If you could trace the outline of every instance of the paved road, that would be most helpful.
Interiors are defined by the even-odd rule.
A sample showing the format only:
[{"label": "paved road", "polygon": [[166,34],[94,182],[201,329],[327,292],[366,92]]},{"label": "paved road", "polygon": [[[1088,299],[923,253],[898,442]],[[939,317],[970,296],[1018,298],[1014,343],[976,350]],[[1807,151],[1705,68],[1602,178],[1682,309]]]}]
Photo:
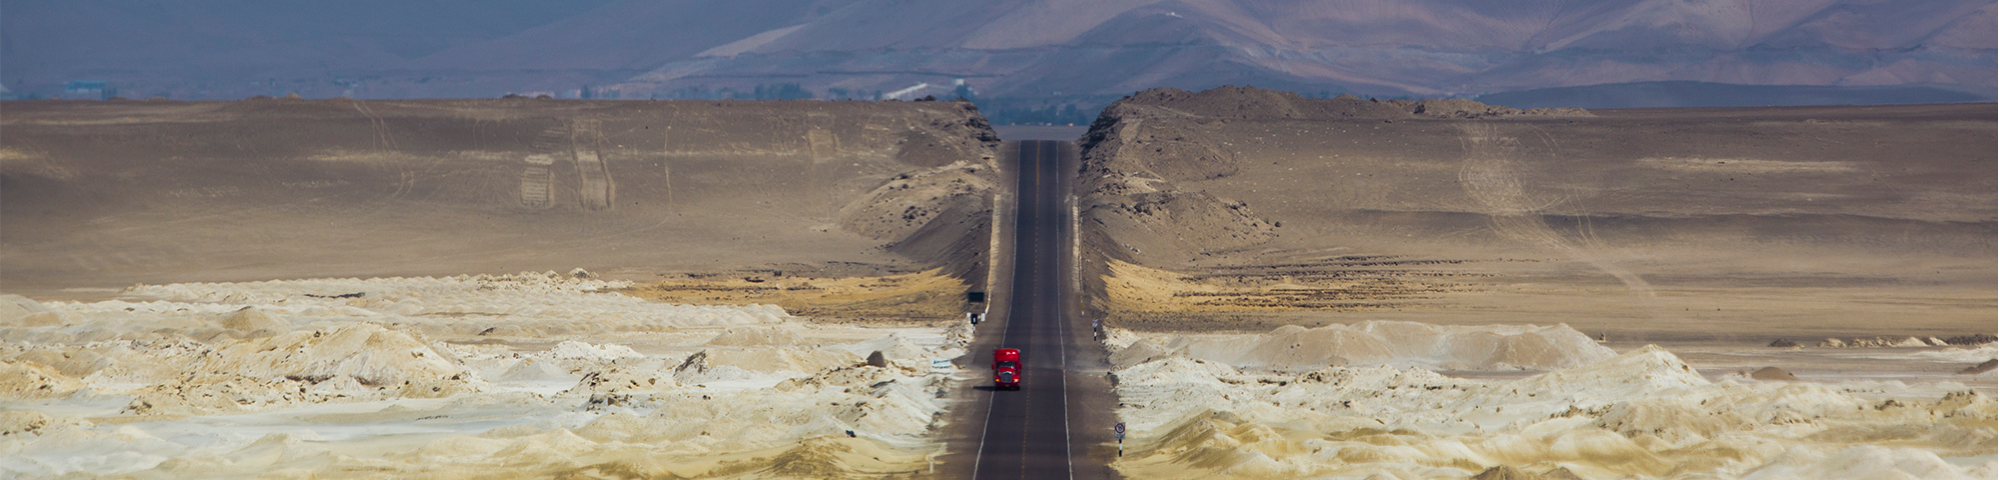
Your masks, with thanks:
[{"label": "paved road", "polygon": [[971,435],[953,449],[970,455],[954,455],[956,478],[1009,479],[1107,478],[1109,390],[1102,378],[1102,351],[1091,346],[1088,320],[1077,319],[1072,279],[1073,247],[1069,179],[1074,167],[1072,143],[1053,141],[1023,141],[1018,143],[1018,191],[1016,202],[1011,283],[995,313],[1006,316],[983,325],[968,366],[984,372],[993,348],[1019,348],[1027,368],[1019,391],[994,391],[989,378],[976,383],[978,389],[965,419]]}]

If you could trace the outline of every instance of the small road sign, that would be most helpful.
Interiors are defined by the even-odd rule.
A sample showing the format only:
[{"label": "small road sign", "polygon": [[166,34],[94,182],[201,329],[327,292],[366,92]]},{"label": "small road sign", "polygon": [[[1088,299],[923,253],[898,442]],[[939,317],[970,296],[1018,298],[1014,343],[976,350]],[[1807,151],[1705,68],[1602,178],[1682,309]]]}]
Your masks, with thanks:
[{"label": "small road sign", "polygon": [[1118,422],[1114,427],[1114,432],[1122,436],[1126,431],[1126,427],[1124,422]]}]

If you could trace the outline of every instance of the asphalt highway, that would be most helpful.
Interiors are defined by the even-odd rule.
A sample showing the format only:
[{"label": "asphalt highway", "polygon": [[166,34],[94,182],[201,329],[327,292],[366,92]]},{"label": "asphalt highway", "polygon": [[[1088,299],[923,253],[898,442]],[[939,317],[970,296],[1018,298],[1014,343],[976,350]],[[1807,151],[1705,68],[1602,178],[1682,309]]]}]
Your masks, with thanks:
[{"label": "asphalt highway", "polygon": [[[938,475],[945,478],[1014,479],[1112,478],[1107,466],[1114,451],[1109,445],[1111,395],[1103,374],[1103,351],[1092,344],[1089,322],[1077,314],[1073,273],[1073,231],[1070,180],[1075,164],[1073,143],[1060,141],[1021,141],[1014,145],[1017,188],[1013,212],[1012,238],[1002,248],[1013,260],[1010,274],[1002,275],[989,320],[981,325],[965,366],[985,374],[956,416],[958,433],[953,435],[951,451]],[[1020,348],[1026,369],[1020,390],[993,390],[989,367],[994,348]]]}]

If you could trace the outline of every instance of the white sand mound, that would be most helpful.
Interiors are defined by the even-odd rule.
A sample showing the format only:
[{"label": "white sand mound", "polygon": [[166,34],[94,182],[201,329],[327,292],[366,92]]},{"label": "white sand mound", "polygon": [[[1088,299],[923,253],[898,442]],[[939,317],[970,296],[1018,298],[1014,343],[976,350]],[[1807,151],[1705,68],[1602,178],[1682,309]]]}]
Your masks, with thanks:
[{"label": "white sand mound", "polygon": [[639,332],[665,332],[708,327],[770,326],[786,323],[792,318],[777,306],[699,306],[659,304],[603,291],[625,284],[546,274],[525,274],[503,276],[467,276],[443,278],[323,279],[241,283],[142,285],[128,289],[129,300],[87,303],[52,302],[44,305],[79,324],[62,328],[28,327],[0,322],[0,338],[42,344],[121,340],[150,341],[185,337],[204,342],[259,337],[295,329],[323,329],[323,325],[358,322],[397,323],[434,337],[477,335],[493,339],[537,339]]},{"label": "white sand mound", "polygon": [[944,333],[945,339],[947,343],[953,346],[963,347],[969,345],[973,339],[976,332],[976,326],[968,321],[960,321],[951,322],[947,327]]},{"label": "white sand mound", "polygon": [[554,358],[566,360],[578,360],[592,362],[607,362],[625,358],[641,358],[645,356],[626,346],[610,344],[599,345],[572,340],[566,340],[559,343],[547,353]]},{"label": "white sand mound", "polygon": [[709,355],[707,351],[700,351],[688,357],[672,370],[673,378],[680,383],[695,385],[710,383],[719,383],[732,381],[751,380],[763,377],[744,369],[733,365],[711,364]]},{"label": "white sand mound", "polygon": [[63,323],[60,316],[38,302],[18,295],[8,294],[0,294],[0,325],[26,327],[36,327],[59,326]]},{"label": "white sand mound", "polygon": [[1821,449],[1798,447],[1788,450],[1784,454],[1744,476],[1743,480],[1905,480],[1984,480],[1996,477],[1992,463],[1969,469],[1949,463],[1929,452],[1915,449],[1864,445],[1841,449],[1836,452],[1826,452]]},{"label": "white sand mound", "polygon": [[252,377],[280,377],[312,379],[346,376],[368,385],[400,385],[418,382],[425,384],[457,380],[464,371],[424,343],[403,332],[390,330],[372,323],[358,323],[322,330],[294,332],[259,341],[238,343],[221,351],[201,368],[210,372],[231,372]]},{"label": "white sand mound", "polygon": [[[24,350],[8,360],[29,362],[53,368],[62,375],[73,378],[84,378],[116,364],[116,360],[105,356],[93,350],[83,349],[74,350],[39,348]],[[7,355],[0,354],[0,358],[7,358]]]},{"label": "white sand mound", "polygon": [[1609,358],[1615,353],[1566,325],[1546,326],[1443,326],[1409,322],[1369,321],[1348,325],[1334,324],[1311,329],[1288,325],[1260,335],[1147,335],[1123,348],[1113,348],[1113,363],[1128,365],[1168,355],[1177,355],[1227,363],[1241,368],[1257,368],[1285,371],[1308,370],[1330,365],[1371,365],[1416,366],[1446,370],[1541,370],[1571,367]]},{"label": "white sand mound", "polygon": [[42,412],[29,410],[10,410],[0,410],[0,437],[35,435],[48,435],[70,430],[87,429],[95,427],[92,423],[75,417],[53,417]]},{"label": "white sand mound", "polygon": [[707,350],[709,365],[725,365],[752,371],[789,377],[802,376],[810,372],[859,364],[862,358],[847,350],[839,348],[841,344],[822,348],[809,349],[778,347],[745,347],[725,349],[711,348]]},{"label": "white sand mound", "polygon": [[[1158,338],[1146,338],[1135,340],[1121,347],[1112,347],[1108,358],[1111,364],[1125,366],[1136,365],[1172,356],[1176,349],[1168,345],[1166,340]],[[1343,358],[1341,363],[1345,363]]]},{"label": "white sand mound", "polygon": [[252,335],[260,334],[268,335],[285,333],[291,331],[293,327],[290,322],[285,320],[279,316],[253,306],[247,306],[234,312],[222,316],[216,321],[221,327]]},{"label": "white sand mound", "polygon": [[803,341],[803,337],[792,329],[781,327],[745,327],[728,329],[708,342],[709,345],[722,346],[781,345],[798,345]]},{"label": "white sand mound", "polygon": [[83,387],[83,383],[67,376],[49,366],[30,361],[0,361],[0,399],[17,400],[58,398],[70,395]]},{"label": "white sand mound", "polygon": [[1541,374],[1517,382],[1520,388],[1542,395],[1554,395],[1569,399],[1574,403],[1600,403],[1655,394],[1663,391],[1711,385],[1695,369],[1670,352],[1652,344],[1621,355],[1593,363],[1573,368]]},{"label": "white sand mound", "polygon": [[580,379],[578,375],[552,361],[533,356],[520,359],[504,371],[493,377],[494,381],[505,382],[575,382]]},{"label": "white sand mound", "polygon": [[105,475],[123,474],[151,468],[169,457],[188,450],[188,446],[162,439],[134,426],[96,426],[83,422],[53,423],[26,438],[8,438],[0,441],[9,445],[4,462],[0,462],[0,472],[12,477],[35,478],[63,476],[72,472],[101,472]]},{"label": "white sand mound", "polygon": [[[483,275],[436,278],[408,277],[365,279],[310,279],[239,283],[195,283],[135,286],[127,290],[127,296],[156,300],[143,303],[180,308],[190,305],[213,305],[205,310],[236,309],[249,305],[291,318],[347,318],[392,315],[423,319],[451,319],[453,328],[472,329],[469,334],[505,325],[531,335],[556,335],[621,330],[779,324],[791,317],[780,308],[767,305],[741,306],[670,306],[606,292],[631,285],[627,282],[581,279],[552,272],[506,275]],[[502,320],[502,325],[481,324],[489,320]],[[473,318],[482,322],[463,322]]]},{"label": "white sand mound", "polygon": [[1943,363],[1977,363],[2000,358],[2000,345],[1988,344],[1971,348],[1949,347],[1934,351],[1920,351],[1907,354],[1911,357]]},{"label": "white sand mound", "polygon": [[[1256,374],[1219,362],[1170,356],[1115,370],[1120,417],[1130,428],[1126,453],[1113,467],[1130,478],[1430,478],[1467,478],[1499,465],[1525,472],[1548,472],[1562,467],[1583,478],[1966,478],[1992,472],[1999,407],[1989,395],[1970,392],[1896,402],[1865,400],[1810,382],[1709,382],[1671,352],[1650,346],[1595,362],[1506,382],[1447,377],[1419,368],[1330,366],[1298,374]],[[1851,447],[1887,443],[1896,447],[1851,452]]]},{"label": "white sand mound", "polygon": [[634,404],[634,394],[640,402],[652,394],[677,390],[681,383],[676,377],[675,363],[667,359],[644,358],[640,359],[625,359],[585,370],[577,383],[562,394],[591,397],[594,404],[602,406],[616,406]]},{"label": "white sand mound", "polygon": [[915,369],[919,367],[928,368],[927,350],[901,334],[891,334],[866,341],[856,342],[835,347],[836,349],[852,353],[862,359],[875,352],[881,352],[892,365],[904,368]]},{"label": "white sand mound", "polygon": [[[40,326],[0,325],[0,477],[345,477],[362,468],[372,476],[442,478],[555,477],[585,472],[670,477],[725,476],[765,478],[772,472],[817,472],[811,477],[875,476],[919,470],[938,444],[932,436],[954,379],[930,372],[928,358],[958,357],[971,337],[970,325],[896,328],[801,324],[776,306],[672,306],[605,292],[622,284],[561,275],[526,274],[440,278],[326,279],[133,287],[134,298],[103,302],[15,303],[22,311],[40,307],[64,323]],[[874,350],[889,355],[891,368],[857,367]],[[609,435],[625,419],[633,434]]]},{"label": "white sand mound", "polygon": [[630,282],[616,282],[574,278],[552,272],[525,272],[511,275],[465,275],[450,277],[404,277],[357,279],[309,279],[230,283],[185,283],[162,285],[139,285],[126,290],[128,295],[178,302],[205,303],[276,304],[304,296],[326,299],[386,299],[392,301],[413,300],[427,293],[484,291],[495,296],[509,295],[545,298],[549,294],[607,291],[630,286]]}]

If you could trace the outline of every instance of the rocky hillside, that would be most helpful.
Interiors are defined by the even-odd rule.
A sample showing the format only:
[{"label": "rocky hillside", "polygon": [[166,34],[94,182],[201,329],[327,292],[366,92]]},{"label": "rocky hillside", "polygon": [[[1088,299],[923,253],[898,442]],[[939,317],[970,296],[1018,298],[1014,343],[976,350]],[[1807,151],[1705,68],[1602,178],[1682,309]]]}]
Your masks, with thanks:
[{"label": "rocky hillside", "polygon": [[1226,84],[1378,96],[1450,96],[1569,86],[1669,81],[1772,85],[1947,87],[1990,97],[1995,80],[1995,5],[1971,0],[1875,1],[1518,1],[1449,0],[1413,4],[1396,0],[1239,2],[1214,0],[938,1],[920,5],[878,0],[708,0],[681,2],[590,1],[553,6],[536,2],[364,2],[335,7],[87,0],[68,2],[10,2],[0,20],[0,81],[18,94],[54,94],[71,80],[109,80],[128,97],[235,99],[254,94],[368,98],[491,97],[514,91],[603,98],[681,98],[738,95],[787,84],[821,98],[864,97],[907,90],[907,98],[950,93],[958,79],[981,97],[1094,103],[1153,87],[1204,88]]}]

